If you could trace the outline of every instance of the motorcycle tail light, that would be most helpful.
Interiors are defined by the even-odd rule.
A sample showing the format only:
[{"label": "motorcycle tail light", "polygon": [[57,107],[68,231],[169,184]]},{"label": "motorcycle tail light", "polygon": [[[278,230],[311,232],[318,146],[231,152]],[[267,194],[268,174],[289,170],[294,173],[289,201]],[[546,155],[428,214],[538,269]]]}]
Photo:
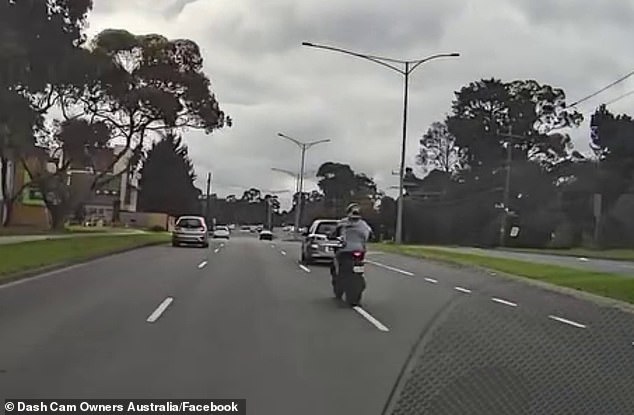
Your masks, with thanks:
[{"label": "motorcycle tail light", "polygon": [[365,255],[364,252],[358,251],[357,251],[353,253],[353,257],[358,260],[363,260]]}]

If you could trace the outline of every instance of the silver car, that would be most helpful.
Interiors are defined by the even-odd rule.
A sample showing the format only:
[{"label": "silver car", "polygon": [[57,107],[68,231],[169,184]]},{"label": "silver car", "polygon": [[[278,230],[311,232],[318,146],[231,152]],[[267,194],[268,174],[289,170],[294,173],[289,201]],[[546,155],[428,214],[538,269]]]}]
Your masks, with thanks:
[{"label": "silver car", "polygon": [[174,231],[172,233],[172,244],[174,247],[179,246],[182,244],[187,244],[198,245],[206,248],[209,246],[208,235],[208,231],[205,219],[199,216],[180,216],[176,222]]},{"label": "silver car", "polygon": [[304,233],[304,237],[302,241],[301,256],[301,262],[308,264],[312,263],[318,260],[323,260],[332,261],[335,254],[335,248],[339,245],[337,241],[331,240],[327,237],[334,232],[339,221],[332,219],[318,219],[313,222],[308,231]]}]

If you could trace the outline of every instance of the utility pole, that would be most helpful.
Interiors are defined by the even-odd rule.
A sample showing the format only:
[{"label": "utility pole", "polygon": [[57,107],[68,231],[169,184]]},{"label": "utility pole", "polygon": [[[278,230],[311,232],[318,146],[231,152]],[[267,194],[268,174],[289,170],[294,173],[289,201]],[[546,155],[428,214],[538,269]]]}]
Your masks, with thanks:
[{"label": "utility pole", "polygon": [[404,76],[403,116],[401,146],[400,163],[399,194],[397,202],[397,215],[396,219],[395,240],[396,244],[403,244],[403,236],[404,185],[403,179],[405,168],[408,112],[409,88],[410,75],[421,65],[429,61],[440,58],[459,57],[460,53],[445,53],[433,55],[423,59],[411,60],[401,60],[360,53],[326,45],[321,45],[308,42],[302,42],[303,47],[304,46],[341,53],[370,61],[388,68]]},{"label": "utility pole", "polygon": [[295,234],[296,238],[300,236],[299,231],[301,224],[303,201],[303,191],[305,162],[306,150],[320,143],[327,143],[331,141],[330,139],[323,139],[305,143],[281,133],[276,134],[280,137],[290,141],[297,145],[301,151],[301,160],[299,176],[299,192],[297,193],[298,197],[296,208],[295,227]]},{"label": "utility pole", "polygon": [[503,212],[501,222],[499,240],[500,246],[504,247],[506,243],[506,236],[507,232],[510,196],[511,175],[512,155],[512,145],[510,140],[514,137],[512,133],[512,127],[509,127],[509,132],[505,136],[509,138],[506,142],[507,155],[506,156],[506,172],[503,201]]},{"label": "utility pole", "polygon": [[210,171],[207,178],[206,196],[205,217],[207,222],[209,223],[210,219],[210,200],[211,184],[212,176]]}]

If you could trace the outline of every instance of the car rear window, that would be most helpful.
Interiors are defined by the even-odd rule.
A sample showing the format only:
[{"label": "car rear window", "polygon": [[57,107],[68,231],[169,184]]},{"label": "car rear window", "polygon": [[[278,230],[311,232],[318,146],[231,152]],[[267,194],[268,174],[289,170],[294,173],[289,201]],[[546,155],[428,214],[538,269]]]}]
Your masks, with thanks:
[{"label": "car rear window", "polygon": [[202,220],[194,218],[184,218],[179,220],[178,221],[177,226],[184,228],[199,228],[204,227],[203,224]]},{"label": "car rear window", "polygon": [[335,231],[337,224],[337,222],[321,222],[317,227],[315,233],[318,234],[328,235]]}]

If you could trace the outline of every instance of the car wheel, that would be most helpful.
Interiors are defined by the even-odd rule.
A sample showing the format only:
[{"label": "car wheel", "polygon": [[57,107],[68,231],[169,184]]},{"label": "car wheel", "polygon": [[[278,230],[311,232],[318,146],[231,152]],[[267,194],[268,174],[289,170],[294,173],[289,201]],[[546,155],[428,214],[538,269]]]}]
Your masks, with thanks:
[{"label": "car wheel", "polygon": [[179,246],[178,242],[173,241],[172,243],[172,247],[179,247]]}]

